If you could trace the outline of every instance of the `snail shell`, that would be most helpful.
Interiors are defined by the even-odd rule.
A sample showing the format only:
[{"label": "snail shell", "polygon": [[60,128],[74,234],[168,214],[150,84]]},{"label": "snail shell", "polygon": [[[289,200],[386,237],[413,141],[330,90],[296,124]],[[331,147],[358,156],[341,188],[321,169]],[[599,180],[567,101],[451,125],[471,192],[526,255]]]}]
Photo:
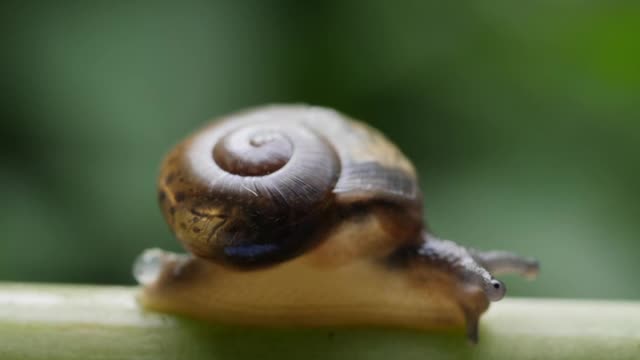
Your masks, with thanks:
[{"label": "snail shell", "polygon": [[398,241],[415,241],[422,226],[421,213],[421,197],[414,168],[398,149],[376,130],[329,109],[300,106],[269,106],[229,116],[198,132],[169,154],[163,164],[159,184],[159,195],[163,214],[178,238],[190,252],[199,257],[234,266],[247,267],[273,264],[295,256],[321,242],[324,234],[340,219],[341,209],[357,207],[360,203],[383,202],[405,214]]}]

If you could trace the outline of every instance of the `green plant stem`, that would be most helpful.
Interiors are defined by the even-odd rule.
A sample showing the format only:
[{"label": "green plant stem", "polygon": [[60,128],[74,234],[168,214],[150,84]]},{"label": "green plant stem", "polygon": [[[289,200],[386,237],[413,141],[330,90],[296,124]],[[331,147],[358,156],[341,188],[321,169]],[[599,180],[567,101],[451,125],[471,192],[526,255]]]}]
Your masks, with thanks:
[{"label": "green plant stem", "polygon": [[497,359],[640,359],[640,303],[624,302],[539,299],[507,299],[495,304],[481,320],[480,343],[475,346],[468,344],[461,332],[438,333],[377,329],[309,329],[269,330],[234,328],[211,325],[167,315],[146,312],[139,307],[135,299],[137,288],[131,287],[82,286],[0,283],[0,359],[84,359],[312,359]]}]

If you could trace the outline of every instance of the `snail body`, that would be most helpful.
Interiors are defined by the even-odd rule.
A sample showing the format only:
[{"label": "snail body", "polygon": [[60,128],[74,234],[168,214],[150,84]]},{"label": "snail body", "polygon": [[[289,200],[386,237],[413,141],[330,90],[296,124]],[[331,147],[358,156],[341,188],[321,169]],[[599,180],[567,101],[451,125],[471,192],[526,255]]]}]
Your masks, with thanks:
[{"label": "snail body", "polygon": [[142,257],[154,255],[161,264],[159,275],[146,283],[140,300],[148,308],[226,323],[271,326],[374,325],[429,329],[454,327],[466,324],[469,339],[477,340],[477,320],[492,300],[500,300],[506,288],[490,272],[514,272],[527,275],[537,272],[537,262],[503,252],[478,252],[435,237],[427,231],[423,221],[422,198],[414,168],[401,152],[378,131],[330,109],[300,105],[278,105],[259,108],[225,117],[196,133],[174,148],[164,160],[158,183],[158,196],[163,215],[178,239],[192,256],[178,255],[152,250]]}]

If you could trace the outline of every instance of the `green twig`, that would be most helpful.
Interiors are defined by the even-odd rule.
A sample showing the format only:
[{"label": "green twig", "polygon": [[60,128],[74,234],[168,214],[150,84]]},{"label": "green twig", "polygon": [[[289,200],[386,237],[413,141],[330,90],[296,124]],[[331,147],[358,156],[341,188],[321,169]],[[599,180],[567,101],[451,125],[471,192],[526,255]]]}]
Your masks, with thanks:
[{"label": "green twig", "polygon": [[0,283],[0,359],[84,359],[264,359],[462,359],[640,359],[640,303],[566,300],[507,299],[493,305],[481,321],[480,344],[476,346],[469,345],[461,333],[433,333],[375,329],[255,330],[214,326],[175,317],[146,312],[140,309],[135,300],[136,289],[130,287],[70,286]]}]

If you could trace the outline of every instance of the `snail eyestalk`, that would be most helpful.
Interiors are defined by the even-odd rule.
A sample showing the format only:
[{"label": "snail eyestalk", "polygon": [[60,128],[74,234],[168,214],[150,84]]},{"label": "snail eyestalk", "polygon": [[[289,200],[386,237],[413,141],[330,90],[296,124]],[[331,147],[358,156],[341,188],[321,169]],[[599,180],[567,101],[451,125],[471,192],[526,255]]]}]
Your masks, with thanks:
[{"label": "snail eyestalk", "polygon": [[489,301],[499,301],[506,295],[506,285],[499,280],[495,279],[494,275],[509,274],[516,274],[528,278],[534,278],[537,274],[539,269],[537,260],[529,258],[522,257],[510,252],[500,251],[493,251],[483,252],[461,246],[452,241],[440,239],[426,233],[424,245],[417,252],[430,262],[441,263],[451,268],[463,281],[468,286],[476,286],[482,289]]},{"label": "snail eyestalk", "polygon": [[473,249],[468,249],[471,256],[482,266],[494,275],[509,274],[516,274],[529,279],[534,279],[537,277],[539,270],[539,262],[535,259],[527,257],[523,257],[513,253],[505,251],[480,251]]},{"label": "snail eyestalk", "polygon": [[504,283],[494,278],[489,271],[479,264],[465,252],[462,252],[464,257],[460,259],[459,271],[464,282],[473,286],[477,286],[483,290],[488,300],[493,302],[501,300],[506,295],[506,287]]}]

